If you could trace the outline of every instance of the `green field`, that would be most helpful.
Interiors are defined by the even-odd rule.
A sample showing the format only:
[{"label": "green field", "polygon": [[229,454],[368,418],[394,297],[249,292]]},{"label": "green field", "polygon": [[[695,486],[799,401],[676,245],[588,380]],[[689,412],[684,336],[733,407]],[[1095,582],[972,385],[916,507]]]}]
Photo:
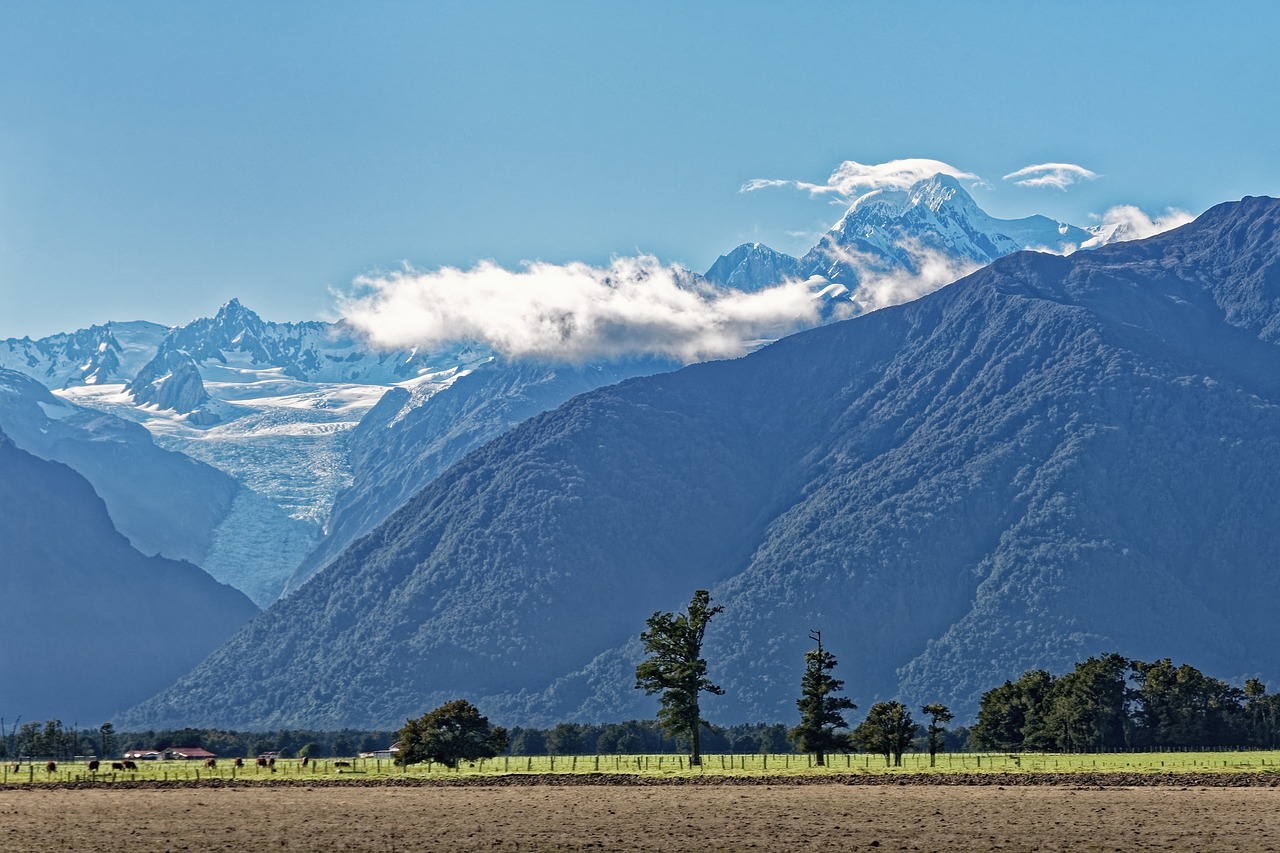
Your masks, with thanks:
[{"label": "green field", "polygon": [[94,781],[111,782],[225,779],[260,780],[311,778],[450,777],[519,774],[604,773],[667,777],[679,776],[832,775],[853,773],[878,775],[980,773],[1280,773],[1280,751],[1075,754],[939,753],[936,768],[930,768],[928,754],[905,754],[902,767],[887,767],[881,755],[855,754],[828,756],[827,767],[814,767],[811,756],[791,754],[705,755],[703,767],[691,769],[683,755],[573,756],[502,756],[451,769],[438,764],[401,767],[386,759],[345,759],[351,767],[335,768],[335,759],[318,759],[303,766],[300,760],[276,760],[274,773],[247,760],[244,767],[234,768],[232,759],[220,759],[214,769],[195,761],[141,761],[136,772],[110,770],[110,762],[104,762],[96,774],[90,773],[86,762],[59,762],[56,772],[47,773],[44,762],[24,763],[15,773],[12,760],[5,763],[0,774],[0,784]]}]

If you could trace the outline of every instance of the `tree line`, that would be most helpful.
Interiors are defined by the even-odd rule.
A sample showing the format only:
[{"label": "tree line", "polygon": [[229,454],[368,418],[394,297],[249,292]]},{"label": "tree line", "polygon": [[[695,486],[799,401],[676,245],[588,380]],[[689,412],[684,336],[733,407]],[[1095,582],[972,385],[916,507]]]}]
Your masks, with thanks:
[{"label": "tree line", "polygon": [[984,693],[970,737],[975,748],[1008,750],[1085,752],[1112,749],[1150,749],[1234,746],[1273,749],[1280,747],[1280,695],[1269,695],[1259,679],[1248,679],[1242,689],[1206,675],[1189,664],[1174,665],[1169,658],[1147,663],[1111,652],[1076,664],[1073,671],[1056,677],[1039,668]]},{"label": "tree line", "polygon": [[109,722],[95,729],[66,726],[59,720],[36,722],[15,720],[7,725],[0,720],[0,758],[36,757],[69,761],[76,756],[114,757],[131,750],[161,750],[181,746],[202,747],[220,756],[249,757],[268,752],[275,752],[286,758],[349,757],[358,753],[388,749],[399,734],[392,730],[366,730],[348,729],[337,731],[295,729],[255,732],[202,728],[190,728],[120,732]]},{"label": "tree line", "polygon": [[[1280,696],[1269,696],[1260,680],[1250,679],[1239,689],[1187,665],[1175,666],[1168,658],[1150,664],[1113,653],[1078,663],[1073,671],[1057,677],[1038,669],[984,693],[967,745],[981,749],[1048,751],[1093,751],[1120,748],[1186,748],[1228,746],[1280,747]],[[786,741],[796,750],[812,754],[820,767],[829,753],[859,751],[878,753],[896,767],[908,749],[928,749],[931,767],[955,735],[946,728],[955,717],[946,705],[933,703],[919,707],[928,725],[919,724],[908,707],[897,700],[872,704],[864,720],[851,730],[844,715],[858,706],[843,694],[844,682],[833,675],[837,660],[814,630],[815,648],[805,653],[798,700],[799,723],[785,732]],[[688,752],[690,766],[699,766],[706,739],[720,735],[716,748],[737,751],[701,714],[701,694],[721,695],[724,691],[710,679],[702,647],[708,624],[724,608],[712,605],[708,591],[698,589],[683,613],[654,612],[640,636],[646,658],[637,666],[635,688],[661,695],[656,727]],[[471,704],[459,699],[407,724],[401,731],[402,761],[433,760],[449,764],[497,755],[512,749],[515,740],[503,729],[492,726]],[[576,755],[585,750],[586,730],[564,723],[546,735],[533,729],[515,731],[521,751]],[[595,752],[632,752],[666,744],[652,740],[656,730],[635,725],[591,732]],[[743,740],[769,752],[780,743],[782,732],[772,728],[765,739]]]},{"label": "tree line", "polygon": [[495,727],[472,704],[460,699],[444,704],[394,732],[373,730],[244,732],[197,728],[117,734],[109,722],[95,730],[66,728],[57,720],[0,726],[0,757],[36,756],[57,758],[179,746],[199,746],[224,756],[247,756],[276,751],[283,757],[347,756],[400,746],[397,762],[435,761],[448,765],[498,755],[566,755],[659,753],[687,750],[691,766],[699,765],[704,748],[717,753],[811,753],[819,766],[830,753],[860,751],[883,755],[887,763],[899,765],[906,750],[928,750],[933,765],[937,752],[969,748],[1009,751],[1087,751],[1235,746],[1280,749],[1280,695],[1269,695],[1261,681],[1249,678],[1241,689],[1166,658],[1150,664],[1114,653],[1090,658],[1059,677],[1039,668],[983,693],[975,726],[948,728],[955,716],[940,702],[919,707],[926,724],[921,724],[901,701],[876,702],[859,725],[850,729],[845,714],[858,706],[843,694],[844,682],[833,675],[837,661],[816,630],[809,635],[817,646],[805,654],[796,703],[800,719],[795,727],[764,723],[715,727],[701,716],[700,695],[724,693],[708,676],[708,665],[701,652],[708,622],[723,609],[712,605],[708,591],[697,590],[684,613],[653,613],[640,637],[647,657],[636,668],[636,688],[661,695],[657,720],[602,724],[563,723],[549,729]]},{"label": "tree line", "polygon": [[[762,726],[758,732],[741,732],[738,745],[755,748],[736,750],[724,732],[702,718],[700,694],[722,695],[724,691],[710,679],[702,648],[708,624],[724,608],[712,605],[708,590],[696,590],[684,613],[654,612],[640,636],[647,657],[637,666],[635,687],[649,694],[661,694],[657,723],[666,736],[688,751],[690,766],[699,766],[707,737],[720,735],[723,745],[736,752],[772,752],[779,745],[814,754],[816,764],[822,767],[829,752],[861,750],[882,754],[887,764],[900,765],[903,754],[913,745],[921,730],[907,707],[898,701],[874,703],[860,726],[850,731],[843,714],[858,707],[842,693],[844,682],[833,675],[837,660],[822,644],[820,631],[811,633],[817,648],[806,653],[799,700],[800,723],[789,730]],[[493,757],[513,749],[513,733],[490,724],[474,705],[459,698],[407,722],[400,732],[398,763],[437,762],[453,767],[460,761]],[[579,754],[581,731],[567,723],[552,730],[548,738],[533,730],[520,730],[521,748],[563,754]],[[620,752],[633,752],[644,745],[637,726],[624,725],[595,733],[595,753],[614,747]],[[954,718],[946,706],[932,703],[920,710],[931,719],[926,735],[932,765],[945,743],[945,724]],[[601,751],[601,737],[611,739]]]}]

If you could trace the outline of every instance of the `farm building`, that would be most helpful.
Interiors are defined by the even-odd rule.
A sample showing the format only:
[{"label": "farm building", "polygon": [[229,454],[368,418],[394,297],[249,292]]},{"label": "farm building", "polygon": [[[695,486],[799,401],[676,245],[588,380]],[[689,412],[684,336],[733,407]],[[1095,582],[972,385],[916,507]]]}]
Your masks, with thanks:
[{"label": "farm building", "polygon": [[156,750],[129,750],[122,755],[122,759],[127,760],[158,760],[162,757],[160,752]]},{"label": "farm building", "polygon": [[400,742],[396,742],[390,748],[366,752],[359,753],[359,758],[374,759],[394,759],[398,754],[400,750]]},{"label": "farm building", "polygon": [[172,747],[163,751],[162,755],[165,760],[204,760],[212,758],[216,758],[216,754],[199,747]]}]

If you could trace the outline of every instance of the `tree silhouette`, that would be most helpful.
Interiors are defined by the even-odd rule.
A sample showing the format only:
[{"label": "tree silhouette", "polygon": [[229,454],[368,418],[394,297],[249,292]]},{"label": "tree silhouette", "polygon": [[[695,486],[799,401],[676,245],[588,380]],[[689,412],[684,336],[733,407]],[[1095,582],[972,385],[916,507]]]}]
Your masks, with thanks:
[{"label": "tree silhouette", "polygon": [[816,766],[824,766],[826,754],[848,746],[848,735],[836,731],[848,727],[841,711],[857,709],[849,698],[831,695],[842,691],[844,682],[830,675],[837,663],[836,658],[822,647],[820,630],[809,635],[817,644],[817,648],[805,653],[805,672],[802,678],[801,696],[796,703],[801,715],[800,723],[788,732],[788,737],[801,751],[814,753]]},{"label": "tree silhouette", "polygon": [[696,590],[685,614],[655,612],[646,622],[648,627],[640,636],[648,657],[636,669],[636,688],[644,690],[646,694],[662,692],[658,720],[672,737],[687,737],[690,744],[690,765],[701,765],[700,728],[707,724],[700,715],[699,698],[701,691],[721,696],[724,691],[706,677],[707,665],[701,654],[706,627],[711,617],[723,610],[721,606],[711,607],[709,591]]},{"label": "tree silhouette", "polygon": [[114,727],[111,722],[104,722],[99,729],[99,756],[102,758],[108,758],[114,756],[115,752],[116,739]]}]

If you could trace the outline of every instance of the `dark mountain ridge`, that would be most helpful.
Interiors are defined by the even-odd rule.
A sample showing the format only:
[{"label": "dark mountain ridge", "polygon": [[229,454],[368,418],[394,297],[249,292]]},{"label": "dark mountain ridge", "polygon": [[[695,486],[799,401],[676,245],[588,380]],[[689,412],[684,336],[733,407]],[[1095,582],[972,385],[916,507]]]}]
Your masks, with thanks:
[{"label": "dark mountain ridge", "polygon": [[6,638],[0,660],[0,708],[8,719],[57,719],[93,726],[187,672],[259,611],[241,592],[217,582],[193,564],[140,554],[112,525],[104,505],[87,481],[66,465],[40,459],[20,449],[0,431],[0,599],[4,604]]},{"label": "dark mountain ridge", "polygon": [[1280,676],[1280,653],[1268,637],[1280,581],[1272,557],[1280,543],[1280,297],[1280,203],[1252,198],[1212,209],[1192,224],[1154,238],[1069,256],[1017,253],[918,301],[792,336],[743,359],[699,365],[590,392],[535,418],[467,456],[289,597],[273,606],[175,687],[130,712],[130,725],[393,725],[443,699],[468,695],[505,723],[618,718],[652,710],[633,688],[634,639],[648,614],[681,606],[694,588],[709,587],[725,609],[708,634],[711,676],[729,691],[707,705],[713,720],[790,719],[808,630],[822,628],[855,700],[943,701],[970,715],[981,691],[1034,665],[1060,669],[1088,654],[1114,649],[1136,657],[1182,657],[1221,674]]}]

